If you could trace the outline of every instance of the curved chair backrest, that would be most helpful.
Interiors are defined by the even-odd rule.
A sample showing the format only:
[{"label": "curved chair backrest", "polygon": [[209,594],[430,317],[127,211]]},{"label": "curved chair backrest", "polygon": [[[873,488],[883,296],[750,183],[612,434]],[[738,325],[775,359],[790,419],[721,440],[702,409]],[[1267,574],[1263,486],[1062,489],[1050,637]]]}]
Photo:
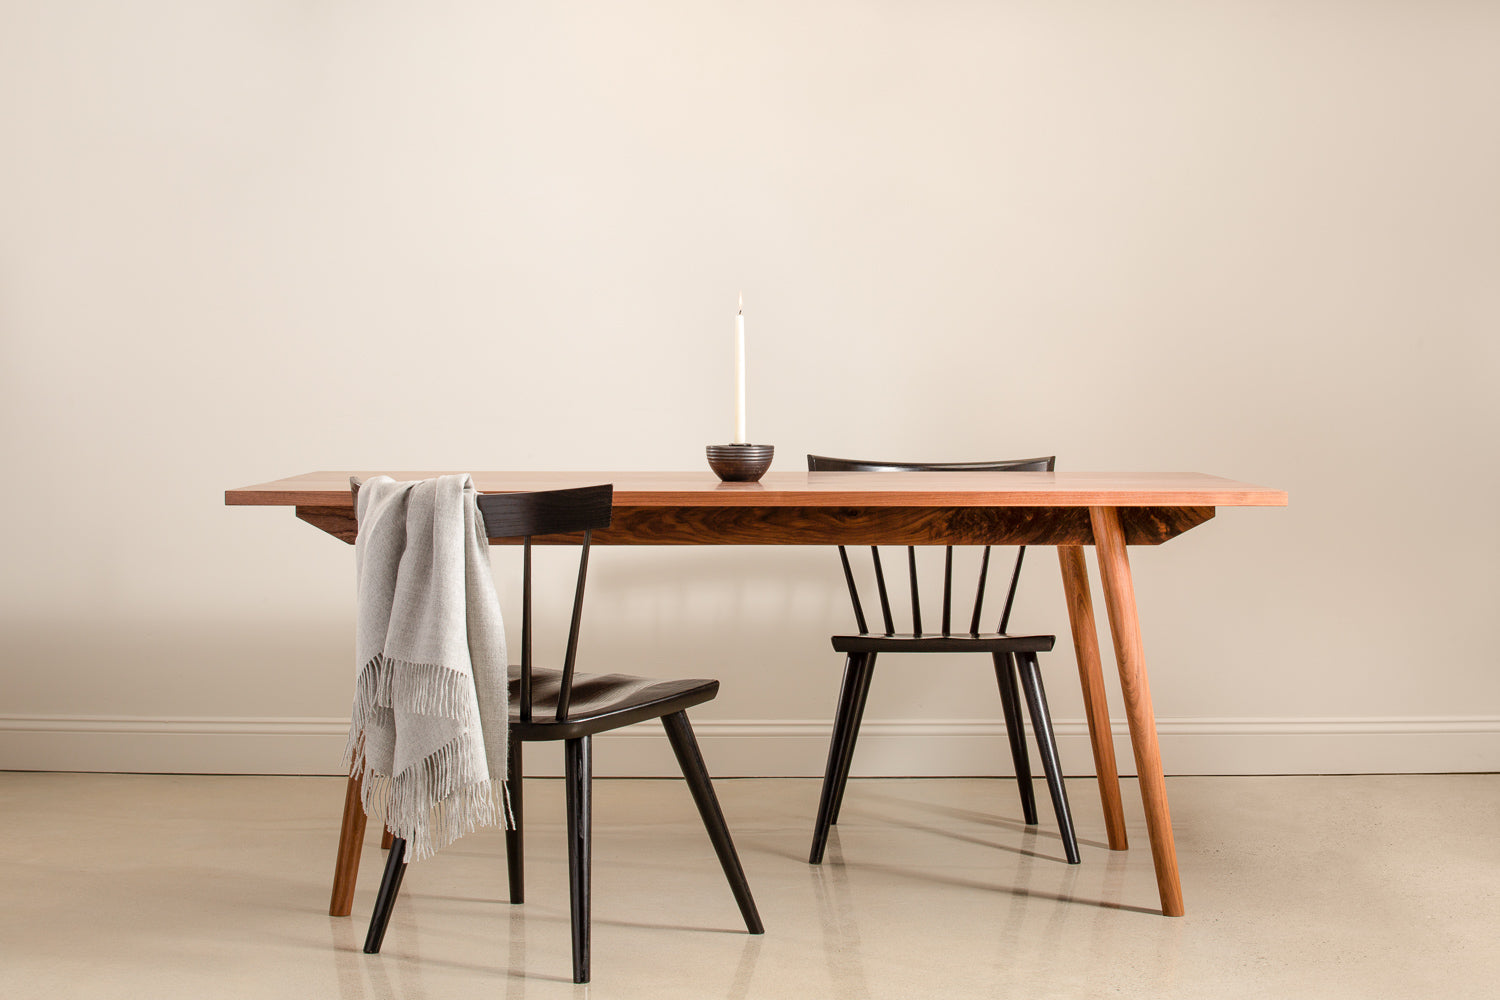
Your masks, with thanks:
[{"label": "curved chair backrest", "polygon": [[[1056,456],[983,462],[942,463],[894,462],[846,459],[809,454],[806,458],[810,472],[868,472],[889,471],[914,472],[1054,471]],[[886,635],[895,635],[895,626],[888,595],[878,546],[871,546],[877,590],[882,612]],[[991,546],[983,547],[973,610],[968,634],[978,635],[986,586]],[[941,635],[951,635],[953,546],[945,546],[944,583]],[[915,546],[907,546],[912,612],[912,633],[923,635],[915,551]],[[839,552],[859,631],[863,634],[869,632],[846,549],[841,544]],[[1025,546],[1019,546],[997,632],[1006,633],[1025,553]]]},{"label": "curved chair backrest", "polygon": [[1054,471],[1055,455],[1028,459],[1004,460],[980,462],[940,463],[892,462],[845,459],[808,454],[807,459],[809,471],[928,471],[951,472],[974,471]]},{"label": "curved chair backrest", "polygon": [[532,537],[540,535],[583,533],[577,579],[556,715],[558,722],[567,720],[579,635],[592,530],[609,526],[612,516],[612,485],[595,486],[525,493],[481,494],[477,500],[489,539],[518,538],[523,539],[523,573],[519,713],[521,721],[532,722]]}]

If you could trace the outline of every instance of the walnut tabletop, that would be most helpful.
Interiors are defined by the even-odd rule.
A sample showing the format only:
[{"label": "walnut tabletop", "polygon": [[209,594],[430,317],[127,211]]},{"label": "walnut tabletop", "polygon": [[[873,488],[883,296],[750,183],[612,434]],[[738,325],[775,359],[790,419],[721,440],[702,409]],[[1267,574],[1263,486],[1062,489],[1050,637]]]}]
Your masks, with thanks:
[{"label": "walnut tabletop", "polygon": [[[1021,506],[1286,506],[1286,492],[1205,474],[1188,472],[770,472],[758,483],[724,483],[707,470],[700,472],[599,471],[595,472],[472,472],[479,492],[533,491],[613,482],[616,507],[665,506],[933,506],[956,507]],[[422,479],[444,474],[439,471],[319,471],[226,491],[227,505],[350,507],[349,478],[388,475],[397,480]]]},{"label": "walnut tabletop", "polygon": [[[772,472],[759,483],[723,483],[707,470],[699,472],[472,472],[480,492],[534,491],[604,483],[614,484],[614,523],[594,535],[595,542],[608,545],[800,544],[1003,544],[1092,545],[1091,508],[1116,508],[1127,545],[1158,544],[1211,518],[1218,506],[1285,506],[1286,492],[1198,473],[1045,472]],[[439,471],[316,471],[226,492],[225,504],[241,506],[293,506],[299,518],[351,544],[357,535],[348,479],[385,474],[399,480],[430,478]],[[576,537],[548,536],[535,540],[546,545],[576,542]]]}]

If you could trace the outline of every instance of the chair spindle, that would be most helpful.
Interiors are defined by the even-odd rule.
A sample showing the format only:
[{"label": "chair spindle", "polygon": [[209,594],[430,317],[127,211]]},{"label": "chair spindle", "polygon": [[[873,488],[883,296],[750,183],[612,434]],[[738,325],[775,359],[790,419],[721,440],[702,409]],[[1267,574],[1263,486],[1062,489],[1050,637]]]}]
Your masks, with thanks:
[{"label": "chair spindle", "polygon": [[868,630],[851,567],[845,547],[841,545],[838,549],[846,582],[849,590],[858,629],[861,634],[867,633]]},{"label": "chair spindle", "polygon": [[523,543],[523,586],[521,640],[521,665],[519,691],[519,716],[522,722],[532,722],[532,638],[531,634],[532,618],[532,537],[527,535]]},{"label": "chair spindle", "polygon": [[913,622],[913,634],[919,636],[923,634],[920,615],[920,605],[915,550],[915,546],[908,546],[910,585]]},{"label": "chair spindle", "polygon": [[1008,623],[1012,609],[1025,553],[1025,546],[1019,546],[1001,618],[997,631],[1002,634],[1007,634]]},{"label": "chair spindle", "polygon": [[881,604],[885,627],[885,635],[895,635],[895,629],[891,611],[878,546],[871,546],[878,593]]},{"label": "chair spindle", "polygon": [[592,530],[586,528],[582,544],[573,610],[560,687],[556,720],[561,722],[566,720],[568,711],[581,623],[581,618]]},{"label": "chair spindle", "polygon": [[981,614],[991,550],[991,546],[984,546],[978,578],[978,582],[969,634],[977,636],[979,633]]},{"label": "chair spindle", "polygon": [[943,598],[942,625],[942,636],[951,636],[950,618],[951,604],[953,557],[953,546],[946,546],[945,555],[945,572]]}]

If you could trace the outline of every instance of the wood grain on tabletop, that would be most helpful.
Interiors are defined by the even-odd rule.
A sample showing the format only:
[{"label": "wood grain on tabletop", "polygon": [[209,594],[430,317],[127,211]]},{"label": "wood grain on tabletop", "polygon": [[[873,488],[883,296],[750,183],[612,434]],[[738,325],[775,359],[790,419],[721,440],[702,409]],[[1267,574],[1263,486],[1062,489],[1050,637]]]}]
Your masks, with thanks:
[{"label": "wood grain on tabletop", "polygon": [[[770,472],[759,483],[722,483],[708,470],[697,472],[588,471],[572,472],[473,472],[474,483],[481,492],[531,491],[613,482],[616,508],[667,506],[672,507],[975,507],[1014,506],[1078,507],[1185,506],[1285,506],[1286,492],[1200,473],[1174,472]],[[315,472],[226,491],[225,504],[337,508],[350,506],[348,478],[386,474],[403,481],[443,474],[437,471],[359,471]]]}]

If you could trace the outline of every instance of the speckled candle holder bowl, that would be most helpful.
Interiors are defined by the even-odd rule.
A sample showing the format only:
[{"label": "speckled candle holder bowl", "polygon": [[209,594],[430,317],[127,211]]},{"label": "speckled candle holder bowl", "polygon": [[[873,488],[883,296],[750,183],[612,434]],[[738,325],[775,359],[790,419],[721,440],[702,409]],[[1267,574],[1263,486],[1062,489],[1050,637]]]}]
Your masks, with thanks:
[{"label": "speckled candle holder bowl", "polygon": [[711,445],[706,447],[708,464],[721,480],[727,482],[757,482],[771,466],[774,452],[774,445],[737,444]]}]

